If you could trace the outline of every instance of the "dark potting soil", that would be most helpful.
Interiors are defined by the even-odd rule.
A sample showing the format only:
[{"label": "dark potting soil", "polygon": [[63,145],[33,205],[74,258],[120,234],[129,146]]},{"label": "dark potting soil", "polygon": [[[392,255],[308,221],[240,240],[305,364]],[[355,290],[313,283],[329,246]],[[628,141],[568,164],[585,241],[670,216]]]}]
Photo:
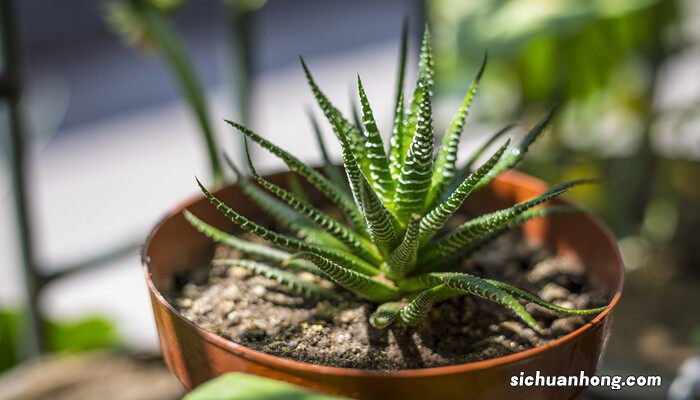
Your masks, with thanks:
[{"label": "dark potting soil", "polygon": [[[186,283],[168,296],[181,314],[203,328],[250,348],[274,355],[321,365],[378,370],[393,370],[453,365],[507,355],[542,345],[571,332],[591,320],[594,316],[564,316],[528,303],[526,307],[545,330],[539,335],[516,318],[511,311],[497,304],[471,296],[452,299],[435,305],[424,322],[414,327],[406,327],[396,323],[387,329],[377,330],[367,322],[376,305],[347,296],[336,302],[307,300],[293,293],[283,286],[238,267],[212,266],[198,269],[179,280]],[[558,256],[550,249],[527,245],[519,233],[513,232],[493,242],[463,262],[458,269],[482,277],[502,280],[539,295],[543,299],[565,307],[590,308],[607,305],[605,294],[589,281],[579,260],[572,256]],[[238,258],[241,253],[224,247],[218,247],[214,258]],[[319,282],[312,274],[302,274],[303,278]]]}]

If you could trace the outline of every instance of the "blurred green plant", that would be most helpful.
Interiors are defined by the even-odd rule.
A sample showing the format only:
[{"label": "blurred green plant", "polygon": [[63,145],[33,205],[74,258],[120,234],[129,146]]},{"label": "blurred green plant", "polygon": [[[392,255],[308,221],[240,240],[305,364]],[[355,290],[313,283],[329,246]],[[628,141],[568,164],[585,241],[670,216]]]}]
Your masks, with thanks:
[{"label": "blurred green plant", "polygon": [[[46,321],[44,327],[47,339],[47,351],[54,353],[75,353],[101,349],[114,349],[122,347],[122,342],[114,325],[110,322],[100,317],[88,317],[73,321]],[[18,354],[19,342],[18,337],[19,325],[23,319],[21,312],[9,309],[0,309],[0,371],[7,370],[22,360]]]},{"label": "blurred green plant", "polygon": [[317,393],[286,383],[267,378],[240,373],[228,373],[203,384],[185,396],[182,400],[259,400],[274,399],[297,400],[328,400],[345,399],[342,397],[334,396]]},{"label": "blurred green plant", "polygon": [[658,177],[659,157],[652,144],[653,129],[658,116],[654,108],[657,92],[657,78],[661,65],[683,45],[678,31],[679,5],[674,0],[565,0],[559,1],[537,0],[463,1],[455,0],[434,0],[429,2],[431,18],[434,22],[438,47],[437,69],[448,79],[436,83],[443,93],[450,94],[458,76],[467,68],[473,68],[484,48],[488,48],[493,64],[491,79],[486,81],[487,92],[496,94],[482,98],[487,118],[496,119],[492,110],[506,109],[507,115],[497,115],[499,119],[521,115],[525,107],[548,108],[555,102],[561,107],[561,117],[553,129],[552,139],[542,144],[542,151],[534,153],[525,169],[549,180],[563,179],[582,172],[605,176],[612,183],[607,190],[583,193],[583,200],[605,218],[619,236],[638,235],[646,218],[656,211],[652,206],[657,195],[664,195],[664,183]]}]

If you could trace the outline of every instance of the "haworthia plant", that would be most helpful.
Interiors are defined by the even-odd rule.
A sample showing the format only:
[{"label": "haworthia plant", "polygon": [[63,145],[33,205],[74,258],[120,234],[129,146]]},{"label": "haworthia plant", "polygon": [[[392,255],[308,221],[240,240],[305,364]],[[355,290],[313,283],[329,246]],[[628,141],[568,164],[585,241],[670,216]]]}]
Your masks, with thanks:
[{"label": "haworthia plant", "polygon": [[[578,211],[570,207],[542,205],[579,184],[590,183],[591,179],[578,179],[554,186],[546,192],[514,206],[477,216],[450,230],[447,223],[472,193],[491,182],[500,173],[517,165],[533,143],[544,131],[553,115],[551,111],[512,148],[508,138],[479,166],[477,161],[508,131],[508,127],[496,133],[462,166],[456,166],[460,136],[486,64],[486,57],[469,87],[463,103],[440,143],[436,145],[432,117],[432,98],[433,69],[430,39],[427,29],[422,42],[418,78],[411,99],[404,104],[403,86],[406,55],[406,29],[403,31],[394,123],[387,150],[361,79],[357,79],[360,106],[355,117],[345,118],[321,90],[302,58],[302,66],[314,96],[340,143],[345,176],[331,163],[317,123],[312,120],[319,146],[323,154],[325,175],[241,124],[228,121],[248,141],[254,142],[281,159],[295,172],[327,198],[340,214],[331,216],[313,204],[298,190],[288,190],[267,180],[257,173],[249,156],[248,160],[252,178],[246,177],[228,160],[243,191],[287,233],[276,232],[252,221],[225,204],[199,183],[207,199],[241,228],[268,241],[268,245],[252,243],[218,230],[188,212],[184,215],[194,227],[217,243],[237,249],[246,256],[235,260],[214,260],[218,264],[238,266],[277,281],[300,295],[315,299],[333,299],[341,289],[378,305],[369,322],[378,329],[395,323],[415,325],[425,318],[433,304],[456,296],[474,295],[502,305],[535,331],[540,332],[541,328],[522,303],[531,303],[563,314],[597,314],[605,308],[569,309],[548,302],[509,284],[454,271],[455,265],[488,242],[531,219]],[[336,291],[303,279],[300,272],[310,273],[334,283]]]}]

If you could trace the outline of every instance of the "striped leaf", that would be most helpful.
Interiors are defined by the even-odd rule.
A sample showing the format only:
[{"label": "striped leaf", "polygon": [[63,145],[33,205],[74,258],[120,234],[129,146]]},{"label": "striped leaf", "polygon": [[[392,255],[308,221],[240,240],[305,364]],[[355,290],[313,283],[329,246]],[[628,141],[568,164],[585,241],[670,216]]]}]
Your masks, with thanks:
[{"label": "striped leaf", "polygon": [[485,53],[480,69],[471,84],[460,108],[447,130],[442,140],[440,148],[436,157],[430,190],[426,203],[430,209],[441,197],[446,190],[456,170],[457,152],[465,121],[469,113],[473,99],[478,89],[478,85],[486,65],[487,57]]},{"label": "striped leaf", "polygon": [[397,300],[400,296],[400,292],[396,289],[373,279],[369,276],[340,265],[327,258],[311,252],[301,252],[292,256],[291,260],[298,259],[304,259],[312,262],[336,283],[362,298],[375,302],[383,302]]},{"label": "striped leaf", "polygon": [[360,100],[362,108],[362,122],[366,132],[365,151],[368,162],[369,175],[368,179],[372,186],[385,204],[390,205],[393,200],[394,184],[389,168],[389,163],[384,148],[384,144],[378,129],[376,121],[359,75],[358,74],[357,81]]},{"label": "striped leaf", "polygon": [[334,164],[330,158],[329,154],[322,136],[321,130],[318,122],[310,110],[308,113],[312,126],[323,161],[323,168],[325,173],[330,180],[338,186],[345,190],[349,189],[345,183],[345,178],[343,178],[342,174],[338,167]]},{"label": "striped leaf", "polygon": [[398,225],[393,216],[384,206],[367,182],[363,179],[360,186],[362,207],[363,212],[370,236],[373,242],[384,257],[388,256],[391,252],[398,244],[398,239],[396,233]]},{"label": "striped leaf", "polygon": [[443,285],[446,289],[442,289],[442,293],[435,293],[431,295],[424,295],[433,301],[445,299],[453,296],[457,293],[470,294],[498,303],[514,311],[517,316],[533,329],[539,333],[542,331],[534,319],[516,299],[504,290],[491,284],[485,280],[469,274],[452,272],[438,273],[434,272],[416,276],[405,281],[401,287],[402,290],[423,291],[423,293],[439,285]]},{"label": "striped leaf", "polygon": [[473,240],[457,252],[447,257],[443,258],[438,266],[442,268],[446,268],[450,266],[455,262],[468,256],[507,232],[512,230],[528,221],[532,219],[581,212],[581,210],[573,207],[559,206],[548,206],[546,207],[527,210],[496,230],[486,235]]},{"label": "striped leaf", "polygon": [[389,157],[390,171],[394,179],[398,179],[401,169],[403,156],[407,150],[401,148],[404,122],[404,85],[406,65],[408,41],[408,21],[405,19],[403,23],[401,36],[399,62],[394,110],[395,110],[392,133],[390,140],[390,152]]},{"label": "striped leaf", "polygon": [[432,108],[429,96],[424,96],[421,103],[419,121],[413,140],[409,149],[399,178],[394,200],[396,212],[402,221],[407,221],[411,214],[423,212],[426,198],[431,182],[433,162],[434,138],[432,123]]},{"label": "striped leaf", "polygon": [[279,226],[292,232],[298,237],[308,242],[337,248],[347,250],[345,244],[326,232],[318,228],[302,214],[267,193],[249,181],[247,177],[239,170],[228,156],[224,155],[225,161],[234,172],[237,178],[237,184],[242,187],[243,192],[261,208],[267,215],[271,216]]},{"label": "striped leaf", "polygon": [[343,162],[349,186],[357,208],[362,212],[362,203],[360,197],[360,189],[363,173],[357,161],[352,145],[347,136],[347,131],[343,129],[341,122],[334,118],[331,122],[332,122],[341,144]]},{"label": "striped leaf", "polygon": [[[345,119],[340,111],[334,106],[320,89],[316,83],[307,66],[303,58],[299,58],[308,83],[319,106],[330,123],[334,124],[333,120],[337,120],[342,128],[341,131],[345,133],[354,151],[357,155],[357,160],[360,166],[364,169],[367,163],[367,159],[364,153],[364,138],[360,131],[359,123],[354,124]],[[339,135],[338,129],[334,129],[336,134]]]},{"label": "striped leaf", "polygon": [[226,120],[229,124],[273,154],[283,160],[291,170],[298,173],[335,204],[357,226],[362,226],[362,216],[350,197],[320,173],[312,168],[306,165],[294,156],[265,139],[260,136],[251,130],[237,123]]},{"label": "striped leaf", "polygon": [[392,134],[390,138],[389,162],[391,175],[393,179],[397,180],[400,176],[403,162],[403,158],[406,152],[406,151],[403,147],[404,127],[404,94],[400,93],[396,108]]},{"label": "striped leaf", "polygon": [[541,329],[535,320],[515,298],[504,290],[490,284],[484,280],[475,276],[464,273],[443,273],[437,275],[441,278],[445,286],[451,289],[462,291],[494,302],[500,304],[513,311],[520,319],[537,332],[541,334]]},{"label": "striped leaf", "polygon": [[[490,136],[486,143],[485,143],[476,150],[463,165],[459,167],[453,176],[446,193],[452,193],[470,174],[474,165],[489,148],[501,137],[510,131],[515,126],[514,124],[510,124],[499,130]],[[446,199],[446,194],[443,194],[442,201]]]},{"label": "striped leaf", "polygon": [[421,112],[421,107],[426,97],[430,98],[432,94],[434,72],[432,51],[429,32],[427,28],[424,31],[419,60],[419,69],[417,82],[404,122],[400,144],[402,150],[400,162],[403,167],[406,157],[416,132]]},{"label": "striped leaf", "polygon": [[219,259],[212,262],[215,265],[232,266],[244,268],[256,274],[275,281],[287,287],[301,296],[317,300],[326,299],[338,299],[338,295],[332,291],[312,282],[306,281],[294,274],[269,265],[251,260],[239,259]]},{"label": "striped leaf", "polygon": [[[236,237],[220,230],[206,223],[187,210],[184,210],[184,217],[193,227],[216,243],[241,251],[250,256],[258,257],[265,260],[280,263],[292,255],[282,250],[266,245],[253,243]],[[287,265],[293,269],[322,276],[326,276],[316,266],[311,263],[304,260],[297,260]]]},{"label": "striped leaf", "polygon": [[473,240],[487,235],[506,225],[513,220],[519,215],[527,210],[556,197],[567,191],[572,187],[578,185],[595,182],[595,180],[589,179],[577,179],[553,187],[545,193],[530,200],[518,204],[512,207],[486,214],[466,222],[446,235],[445,237],[433,242],[424,254],[421,254],[421,264],[432,264],[441,259],[449,258],[453,254],[459,251],[469,244]]},{"label": "striped leaf", "polygon": [[442,228],[449,218],[457,211],[464,201],[472,192],[478,183],[496,164],[500,159],[510,142],[508,139],[489,159],[489,160],[465,179],[446,200],[433,209],[425,216],[421,222],[420,233],[420,241],[421,245],[425,245],[433,236],[438,230]]},{"label": "striped leaf", "polygon": [[294,238],[274,232],[252,221],[233,210],[212,194],[197,180],[198,185],[210,203],[235,223],[243,229],[288,250],[295,251],[300,251],[313,252],[341,263],[346,267],[365,274],[372,275],[377,275],[381,272],[375,267],[363,260],[349,253],[336,249],[324,247],[304,242]]},{"label": "striped leaf", "polygon": [[415,268],[419,246],[419,233],[421,218],[419,214],[413,214],[410,219],[404,236],[400,244],[390,255],[386,262],[386,272],[389,277],[396,278],[402,277],[408,274]]},{"label": "striped leaf", "polygon": [[249,154],[246,150],[248,157],[249,166],[256,182],[282,200],[317,226],[332,235],[350,248],[355,253],[367,261],[378,264],[383,260],[372,244],[366,240],[313,206],[305,200],[294,194],[262,178],[256,171]]},{"label": "striped leaf", "polygon": [[399,312],[399,317],[401,321],[408,325],[415,325],[422,321],[432,306],[435,299],[439,292],[447,288],[443,285],[439,285],[432,288],[424,290],[419,293],[403,308]]},{"label": "striped leaf", "polygon": [[590,309],[571,309],[559,306],[555,304],[545,301],[539,297],[506,283],[494,280],[486,279],[485,281],[494,286],[499,288],[517,298],[524,300],[529,303],[533,303],[542,307],[559,313],[571,315],[586,315],[597,314],[605,310],[608,307],[602,307]]},{"label": "striped leaf", "polygon": [[515,167],[524,157],[532,143],[542,134],[550,122],[554,114],[555,109],[553,108],[532,128],[515,148],[514,148],[503,157],[492,171],[483,178],[481,182],[477,185],[477,189],[487,185],[502,172],[508,169]]},{"label": "striped leaf", "polygon": [[481,146],[472,154],[461,168],[458,170],[466,177],[471,170],[474,165],[481,156],[499,139],[515,127],[515,124],[509,124],[499,130],[491,135],[485,143]]},{"label": "striped leaf", "polygon": [[378,329],[382,329],[387,327],[392,324],[395,320],[402,306],[400,302],[388,302],[380,305],[375,312],[370,315],[369,321],[372,326]]}]

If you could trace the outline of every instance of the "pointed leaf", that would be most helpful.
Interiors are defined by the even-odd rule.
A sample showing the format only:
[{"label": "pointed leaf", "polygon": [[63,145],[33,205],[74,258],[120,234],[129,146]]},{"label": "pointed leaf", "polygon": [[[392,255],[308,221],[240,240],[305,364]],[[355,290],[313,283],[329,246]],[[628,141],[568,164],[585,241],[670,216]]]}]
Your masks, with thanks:
[{"label": "pointed leaf", "polygon": [[402,307],[401,303],[397,302],[389,302],[380,305],[375,312],[371,314],[369,321],[372,326],[378,329],[382,329],[387,327],[393,323]]},{"label": "pointed leaf", "polygon": [[483,178],[481,182],[477,185],[477,189],[489,184],[497,176],[502,172],[508,169],[515,167],[524,157],[530,146],[544,131],[553,117],[555,109],[552,109],[529,131],[519,144],[504,156],[492,171]]},{"label": "pointed leaf", "polygon": [[[364,169],[366,167],[367,161],[364,152],[364,138],[359,129],[359,124],[353,124],[343,117],[342,113],[332,104],[318,86],[311,74],[303,58],[300,56],[300,61],[309,85],[311,88],[312,92],[324,114],[330,123],[334,124],[333,120],[337,120],[342,128],[340,131],[344,132],[352,148],[356,155],[358,164]],[[336,135],[340,134],[339,130],[334,128]]]},{"label": "pointed leaf", "polygon": [[494,280],[486,279],[485,281],[503,290],[516,297],[531,303],[536,304],[542,307],[559,313],[571,315],[584,315],[597,314],[605,310],[608,306],[590,309],[571,309],[559,306],[548,302],[530,293],[506,283]]},{"label": "pointed leaf", "polygon": [[291,259],[304,259],[312,262],[336,283],[359,296],[370,301],[377,302],[383,302],[395,300],[400,297],[400,292],[394,288],[373,279],[369,276],[344,267],[332,261],[325,257],[309,252],[302,252],[294,255]]},{"label": "pointed leaf", "polygon": [[403,162],[403,158],[407,150],[403,148],[404,134],[404,94],[400,92],[395,112],[394,124],[391,137],[390,138],[390,150],[389,159],[390,169],[393,179],[398,179],[401,173]]},{"label": "pointed leaf", "polygon": [[421,219],[419,214],[413,214],[409,222],[403,239],[399,246],[393,251],[387,260],[386,265],[386,272],[389,277],[402,277],[408,274],[415,268],[419,246],[419,230]]},{"label": "pointed leaf", "polygon": [[292,155],[257,134],[251,130],[237,123],[227,120],[225,121],[231,125],[248,137],[284,161],[291,170],[297,172],[341,209],[346,216],[354,223],[358,226],[362,226],[362,216],[352,200],[345,192],[339,189],[319,172],[309,167]]},{"label": "pointed leaf", "polygon": [[400,48],[399,65],[396,88],[396,92],[394,110],[395,110],[392,133],[390,140],[390,149],[389,160],[391,174],[394,179],[398,179],[401,169],[403,156],[407,149],[401,149],[401,145],[403,133],[404,117],[404,85],[406,65],[408,41],[408,20],[404,19],[401,36]]},{"label": "pointed leaf", "polygon": [[441,259],[449,258],[453,254],[461,250],[472,241],[480,237],[485,236],[494,231],[507,224],[523,212],[551,199],[558,196],[567,191],[572,187],[577,185],[596,182],[591,179],[577,179],[553,187],[545,193],[530,200],[518,204],[512,207],[500,210],[480,216],[464,223],[444,237],[432,243],[425,253],[420,255],[421,264],[432,264]]},{"label": "pointed leaf", "polygon": [[514,229],[519,226],[532,219],[551,216],[581,212],[581,210],[576,208],[564,206],[548,206],[542,208],[532,209],[528,210],[517,216],[512,220],[484,236],[479,237],[471,241],[458,251],[443,258],[436,262],[432,263],[421,264],[419,269],[422,273],[427,272],[448,270],[454,263],[467,257],[487,244],[509,231]]},{"label": "pointed leaf", "polygon": [[429,31],[426,25],[424,30],[419,62],[418,80],[409,107],[404,123],[400,146],[403,151],[400,155],[401,166],[405,164],[405,158],[410,147],[420,118],[420,109],[425,97],[431,98],[432,94],[433,80],[434,72],[432,50]]},{"label": "pointed leaf", "polygon": [[487,162],[467,177],[462,183],[447,199],[429,212],[426,215],[421,222],[420,241],[422,245],[426,244],[438,230],[442,228],[449,218],[457,211],[464,201],[471,193],[479,182],[496,164],[500,159],[510,142],[508,139]]},{"label": "pointed leaf", "polygon": [[455,173],[457,157],[457,152],[461,135],[466,118],[470,110],[472,101],[477,91],[478,85],[486,65],[487,57],[485,53],[480,69],[471,84],[460,108],[446,132],[436,158],[430,191],[428,195],[427,203],[429,207],[438,201],[446,190],[451,180]]},{"label": "pointed leaf", "polygon": [[349,229],[316,208],[303,199],[261,177],[256,171],[248,154],[248,158],[249,166],[256,182],[282,200],[287,204],[300,213],[317,226],[329,233],[349,247],[354,252],[359,256],[370,262],[379,263],[383,260],[372,244]]},{"label": "pointed leaf", "polygon": [[319,300],[322,299],[336,299],[339,297],[334,292],[317,284],[303,280],[295,274],[258,262],[252,260],[238,259],[216,259],[211,262],[215,265],[232,266],[244,268],[256,274],[275,281],[287,287],[296,293],[308,298]]},{"label": "pointed leaf", "polygon": [[[280,263],[292,255],[282,250],[277,249],[268,245],[256,244],[239,238],[224,232],[206,223],[187,210],[184,210],[184,217],[193,227],[216,243],[241,251],[251,256],[259,257],[265,260]],[[290,268],[322,276],[324,274],[314,265],[304,260],[296,260],[288,265]]]},{"label": "pointed leaf", "polygon": [[270,195],[249,181],[247,177],[239,170],[228,156],[224,155],[225,161],[237,176],[237,184],[241,186],[243,192],[282,227],[292,232],[298,237],[308,242],[334,247],[347,250],[345,244],[326,232],[318,228],[302,214],[280,201]]},{"label": "pointed leaf", "polygon": [[365,146],[369,172],[369,181],[377,193],[383,200],[384,204],[390,204],[393,200],[394,186],[394,182],[390,173],[388,160],[385,151],[383,142],[379,132],[378,127],[359,75],[358,74],[357,80],[359,95],[362,108],[362,122],[365,128],[366,136]]},{"label": "pointed leaf", "polygon": [[459,290],[498,303],[513,311],[520,319],[537,332],[540,333],[541,329],[535,320],[516,299],[505,291],[488,283],[484,280],[475,276],[464,273],[438,273],[437,275],[442,279],[446,287],[456,290]]},{"label": "pointed leaf", "polygon": [[212,194],[197,180],[197,183],[207,199],[220,211],[243,229],[288,250],[313,252],[341,263],[346,267],[370,275],[376,275],[380,273],[378,269],[365,261],[353,255],[340,250],[318,246],[295,239],[272,231],[252,221],[233,210]]},{"label": "pointed leaf", "polygon": [[361,196],[362,208],[368,230],[372,240],[384,257],[388,256],[398,243],[396,232],[399,223],[394,222],[394,216],[387,210],[379,199],[374,191],[370,188],[368,183],[363,179],[361,185]]},{"label": "pointed leaf", "polygon": [[318,122],[311,111],[308,112],[309,116],[316,139],[323,158],[323,164],[324,171],[332,183],[335,183],[344,190],[349,190],[340,171],[332,161],[330,157],[324,141],[322,135]]}]

